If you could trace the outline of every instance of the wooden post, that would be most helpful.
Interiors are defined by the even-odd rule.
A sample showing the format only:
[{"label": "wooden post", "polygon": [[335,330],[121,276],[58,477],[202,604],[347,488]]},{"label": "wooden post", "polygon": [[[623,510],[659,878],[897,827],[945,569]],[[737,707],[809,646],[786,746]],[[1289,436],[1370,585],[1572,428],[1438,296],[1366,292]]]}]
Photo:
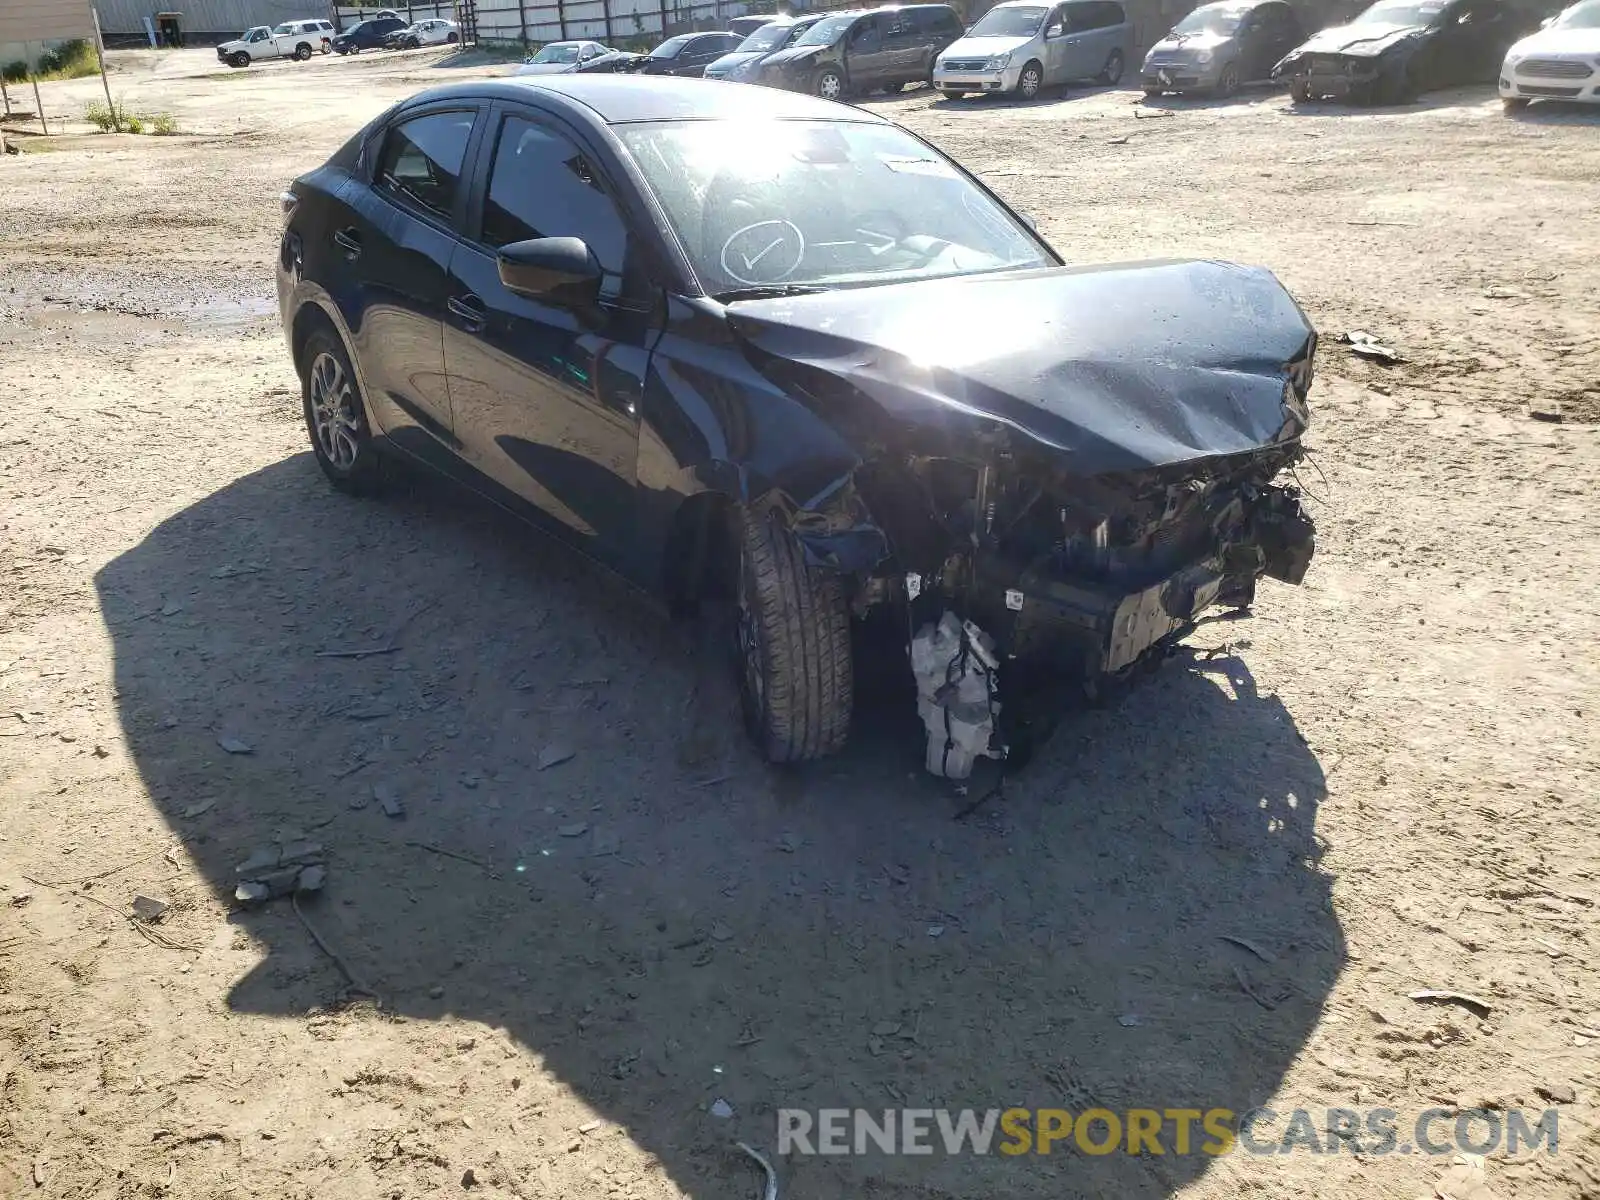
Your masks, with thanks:
[{"label": "wooden post", "polygon": [[11,116],[11,112],[9,98],[9,94],[6,88],[3,75],[0,75],[0,101],[3,101],[4,116],[8,118]]},{"label": "wooden post", "polygon": [[658,0],[659,16],[661,27],[661,37],[666,38],[668,29],[667,22],[667,13],[666,0]]},{"label": "wooden post", "polygon": [[106,66],[102,32],[96,9],[91,9],[95,33],[95,41],[101,77],[113,124],[114,131],[120,133],[120,116],[110,91]]},{"label": "wooden post", "polygon": [[614,40],[613,20],[610,0],[602,0],[605,28],[605,41],[609,46]]},{"label": "wooden post", "polygon": [[29,78],[34,92],[36,103],[36,111],[41,123],[42,131],[48,136],[48,128],[39,90],[37,76],[33,64],[33,56],[30,43],[24,42],[24,52],[27,57]]}]

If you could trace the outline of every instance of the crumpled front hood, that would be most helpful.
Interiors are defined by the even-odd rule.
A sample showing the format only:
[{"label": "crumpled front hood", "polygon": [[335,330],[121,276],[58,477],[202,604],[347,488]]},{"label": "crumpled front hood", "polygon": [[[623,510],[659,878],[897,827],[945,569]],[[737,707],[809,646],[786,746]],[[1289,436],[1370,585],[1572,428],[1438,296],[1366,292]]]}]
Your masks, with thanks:
[{"label": "crumpled front hood", "polygon": [[247,49],[248,43],[238,39],[223,43],[218,46],[218,51],[229,52]]},{"label": "crumpled front hood", "polygon": [[1600,28],[1552,28],[1540,31],[1521,40],[1511,47],[1509,54],[1520,56],[1535,54],[1551,56],[1577,55],[1587,57],[1600,55]]},{"label": "crumpled front hood", "polygon": [[523,63],[516,68],[513,74],[518,75],[542,75],[574,72],[579,64],[575,62],[562,63],[549,62],[545,63]]},{"label": "crumpled front hood", "polygon": [[1408,25],[1359,24],[1322,30],[1294,51],[1295,55],[1316,54],[1345,54],[1353,56],[1375,56],[1383,53],[1400,43],[1430,32],[1428,26]]},{"label": "crumpled front hood", "polygon": [[992,273],[734,303],[728,307],[728,324],[760,368],[775,378],[791,363],[826,372],[866,395],[895,421],[922,426],[969,427],[973,417],[995,419],[1066,455],[1068,467],[1086,474],[1148,468],[1249,450],[1298,437],[1307,423],[1302,402],[1286,397],[1287,365],[1308,350],[1313,331],[1300,309],[1269,271],[1204,260]]},{"label": "crumpled front hood", "polygon": [[813,59],[822,53],[828,47],[814,45],[790,47],[776,51],[766,57],[762,67],[788,66],[800,63],[805,60]]}]

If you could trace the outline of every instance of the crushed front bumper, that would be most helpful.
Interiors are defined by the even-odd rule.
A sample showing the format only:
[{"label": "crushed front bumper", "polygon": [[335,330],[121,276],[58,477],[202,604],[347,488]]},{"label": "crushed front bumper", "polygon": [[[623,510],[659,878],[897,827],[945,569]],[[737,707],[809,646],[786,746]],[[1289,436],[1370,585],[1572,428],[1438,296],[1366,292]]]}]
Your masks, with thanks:
[{"label": "crushed front bumper", "polygon": [[1320,55],[1291,75],[1291,82],[1308,96],[1317,98],[1365,100],[1371,98],[1383,74],[1384,66],[1381,60],[1373,58]]}]

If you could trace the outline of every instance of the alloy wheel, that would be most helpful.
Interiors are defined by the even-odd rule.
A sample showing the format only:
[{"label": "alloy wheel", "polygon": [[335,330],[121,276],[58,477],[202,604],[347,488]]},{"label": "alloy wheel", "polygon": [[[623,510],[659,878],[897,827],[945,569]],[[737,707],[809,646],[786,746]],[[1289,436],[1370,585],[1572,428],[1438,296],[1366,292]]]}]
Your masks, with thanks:
[{"label": "alloy wheel", "polygon": [[843,89],[841,77],[836,72],[828,71],[821,76],[818,82],[818,95],[822,98],[832,100],[838,100],[842,94]]},{"label": "alloy wheel", "polygon": [[359,450],[357,439],[360,432],[360,423],[353,386],[343,366],[333,354],[324,351],[314,362],[311,371],[311,411],[314,434],[320,451],[330,464],[341,471],[348,471],[354,466]]},{"label": "alloy wheel", "polygon": [[1018,89],[1021,96],[1027,99],[1033,99],[1038,95],[1042,81],[1039,69],[1030,64],[1023,71],[1019,79]]}]

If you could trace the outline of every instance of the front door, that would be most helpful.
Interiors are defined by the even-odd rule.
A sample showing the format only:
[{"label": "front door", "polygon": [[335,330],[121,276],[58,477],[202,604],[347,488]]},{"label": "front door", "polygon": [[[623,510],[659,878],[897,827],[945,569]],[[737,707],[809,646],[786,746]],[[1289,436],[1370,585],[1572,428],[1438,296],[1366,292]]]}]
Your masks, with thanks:
[{"label": "front door", "polygon": [[[485,142],[488,176],[466,240],[452,261],[444,353],[458,438],[471,468],[544,518],[543,522],[601,560],[625,569],[633,549],[639,417],[656,309],[623,215],[590,156],[566,130],[522,110],[497,110]],[[511,293],[500,282],[496,252],[503,245],[543,237],[578,237],[589,246],[604,274],[599,303],[587,312]]]},{"label": "front door", "polygon": [[378,421],[404,447],[431,459],[434,448],[450,442],[452,419],[442,348],[449,265],[464,212],[463,170],[478,109],[454,108],[423,113],[396,123],[382,135],[371,185],[351,184],[340,194],[350,211],[341,212],[330,232],[335,252],[348,262],[348,294],[334,297],[342,304]]},{"label": "front door", "polygon": [[1063,4],[1051,10],[1044,20],[1043,51],[1046,83],[1053,85],[1066,82],[1070,77],[1068,73],[1070,63],[1068,49],[1067,11],[1070,6]]},{"label": "front door", "polygon": [[889,54],[885,41],[886,23],[882,14],[874,14],[862,18],[849,34],[846,43],[846,67],[851,88],[860,91],[879,86],[889,77]]}]

